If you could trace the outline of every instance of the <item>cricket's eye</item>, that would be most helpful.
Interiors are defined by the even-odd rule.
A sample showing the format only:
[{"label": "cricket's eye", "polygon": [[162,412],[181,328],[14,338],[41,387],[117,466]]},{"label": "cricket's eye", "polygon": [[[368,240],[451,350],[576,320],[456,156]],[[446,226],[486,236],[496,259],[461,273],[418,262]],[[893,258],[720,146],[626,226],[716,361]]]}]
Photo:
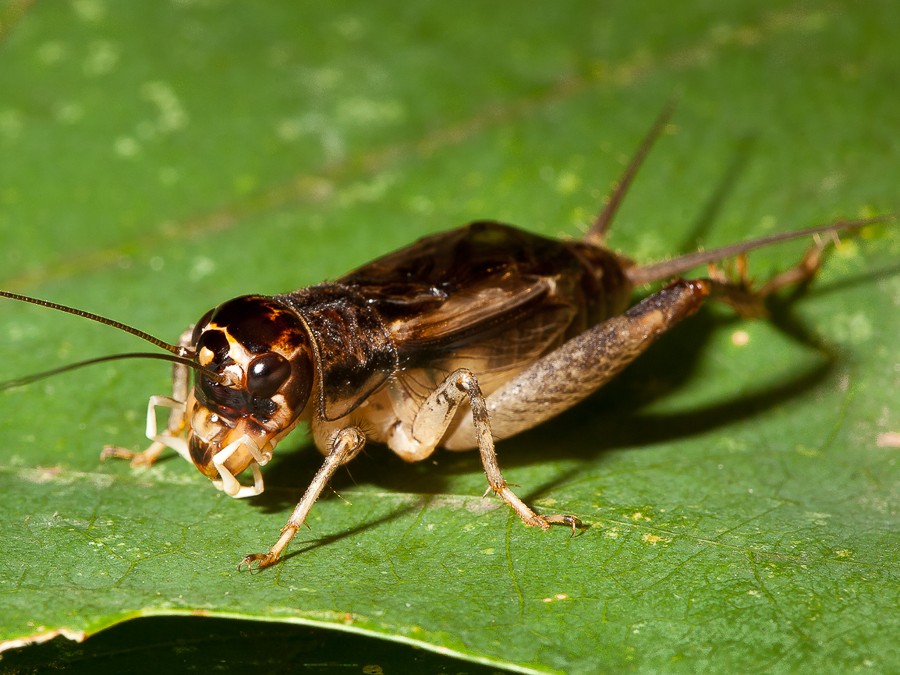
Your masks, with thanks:
[{"label": "cricket's eye", "polygon": [[271,352],[256,358],[250,363],[247,374],[246,386],[250,394],[257,397],[269,398],[274,395],[291,374],[291,366],[287,359],[277,353]]}]

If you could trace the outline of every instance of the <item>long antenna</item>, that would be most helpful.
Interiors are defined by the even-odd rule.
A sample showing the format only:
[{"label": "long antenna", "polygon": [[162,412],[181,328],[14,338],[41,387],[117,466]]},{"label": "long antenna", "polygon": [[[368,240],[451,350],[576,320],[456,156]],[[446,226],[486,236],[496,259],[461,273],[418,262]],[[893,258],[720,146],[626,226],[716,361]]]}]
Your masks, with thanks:
[{"label": "long antenna", "polygon": [[189,360],[194,354],[193,350],[183,347],[170,344],[150,334],[118,321],[96,314],[64,305],[7,291],[0,290],[0,296],[64,312],[110,326],[131,334],[144,340],[177,356]]},{"label": "long antenna", "polygon": [[143,358],[168,361],[178,363],[194,369],[218,381],[219,377],[213,372],[208,370],[189,358],[168,354],[143,352],[141,353],[128,353],[111,355],[93,358],[69,364],[41,372],[13,379],[0,383],[0,391],[24,386],[43,379],[90,365],[118,360]]},{"label": "long antenna", "polygon": [[48,377],[90,365],[117,360],[140,358],[163,360],[180,364],[193,369],[217,382],[222,382],[222,377],[213,371],[200,365],[195,358],[195,351],[187,347],[170,344],[150,334],[118,321],[96,314],[64,305],[7,291],[0,290],[0,297],[16,300],[63,312],[91,320],[120,330],[135,336],[169,352],[165,354],[145,352],[110,355],[93,358],[65,365],[49,370],[0,383],[0,391],[23,386]]}]

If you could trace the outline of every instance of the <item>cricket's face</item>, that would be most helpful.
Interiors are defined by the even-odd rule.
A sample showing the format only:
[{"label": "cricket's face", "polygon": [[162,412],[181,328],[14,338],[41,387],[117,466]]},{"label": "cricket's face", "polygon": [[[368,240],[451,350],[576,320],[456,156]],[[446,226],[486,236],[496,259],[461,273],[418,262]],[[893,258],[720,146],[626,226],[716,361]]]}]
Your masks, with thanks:
[{"label": "cricket's face", "polygon": [[[215,374],[214,378],[200,371],[187,402],[188,444],[190,455],[197,468],[231,496],[250,496],[261,491],[262,483],[258,468],[269,460],[278,441],[295,426],[309,399],[314,377],[313,352],[306,327],[293,311],[270,298],[259,296],[243,296],[224,303],[206,314],[195,327],[192,341],[199,365]],[[249,467],[253,469],[257,489],[240,485],[235,477]]]}]

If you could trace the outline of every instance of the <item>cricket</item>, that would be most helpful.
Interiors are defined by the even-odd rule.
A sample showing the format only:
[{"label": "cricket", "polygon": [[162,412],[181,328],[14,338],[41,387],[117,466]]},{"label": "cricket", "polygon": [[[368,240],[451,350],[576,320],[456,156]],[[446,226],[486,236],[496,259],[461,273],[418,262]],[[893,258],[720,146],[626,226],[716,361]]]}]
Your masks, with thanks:
[{"label": "cricket", "polygon": [[[639,264],[603,244],[611,222],[648,151],[669,122],[671,108],[659,116],[633,156],[598,216],[581,239],[553,239],[497,222],[481,221],[425,238],[379,258],[333,281],[274,296],[244,295],[212,308],[171,344],[128,325],[75,308],[6,291],[0,296],[79,316],[131,333],[162,350],[102,356],[0,384],[1,389],[20,386],[89,364],[130,358],[154,358],[173,362],[173,393],[149,399],[146,434],[152,444],[141,452],[107,446],[101,455],[130,460],[133,466],[151,466],[167,448],[175,451],[232,498],[252,497],[264,491],[262,468],[270,461],[279,442],[304,422],[324,459],[273,545],[266,552],[249,554],[239,562],[238,569],[259,570],[277,563],[335,473],[354,459],[368,441],[382,443],[408,463],[425,460],[440,447],[452,451],[478,450],[490,491],[504,501],[526,525],[543,529],[559,524],[576,532],[582,522],[567,513],[538,513],[520,499],[503,477],[495,449],[495,438],[506,439],[546,421],[583,400],[621,372],[658,338],[711,299],[729,304],[743,317],[764,315],[764,300],[777,290],[810,282],[836,233],[887,220],[888,216],[844,221],[769,236],[649,264]],[[810,238],[811,246],[800,262],[754,288],[746,274],[745,255],[751,250],[796,238]],[[634,304],[635,290],[653,282],[665,282],[662,288]],[[678,276],[703,264],[710,267],[702,279]],[[736,271],[728,275],[714,263],[735,258]],[[157,419],[157,409],[163,408],[164,429]]]}]

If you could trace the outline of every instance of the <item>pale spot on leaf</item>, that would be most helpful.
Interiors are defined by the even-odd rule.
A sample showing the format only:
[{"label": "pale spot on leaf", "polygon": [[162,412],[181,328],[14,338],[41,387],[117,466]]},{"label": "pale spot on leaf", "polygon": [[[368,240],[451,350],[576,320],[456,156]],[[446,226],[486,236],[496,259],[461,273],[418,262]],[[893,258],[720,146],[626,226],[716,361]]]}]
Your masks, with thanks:
[{"label": "pale spot on leaf", "polygon": [[137,140],[132,137],[119,137],[114,143],[114,150],[117,155],[124,158],[134,158],[141,150],[140,145]]},{"label": "pale spot on leaf", "polygon": [[100,76],[109,73],[117,64],[119,60],[119,48],[111,42],[107,41],[95,41],[88,46],[88,53],[82,65],[82,69],[85,74],[89,76]]}]

